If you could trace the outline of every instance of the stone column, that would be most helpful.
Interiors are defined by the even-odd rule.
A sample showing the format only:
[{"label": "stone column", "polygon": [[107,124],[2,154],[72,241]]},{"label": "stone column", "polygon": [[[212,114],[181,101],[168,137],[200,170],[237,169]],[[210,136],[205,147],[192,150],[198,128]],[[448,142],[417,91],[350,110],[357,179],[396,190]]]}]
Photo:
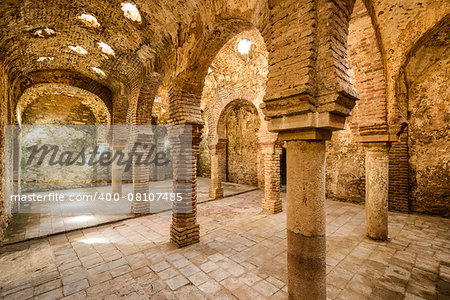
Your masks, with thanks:
[{"label": "stone column", "polygon": [[388,237],[388,195],[389,191],[388,187],[389,175],[389,154],[390,142],[374,142],[372,143],[364,143],[366,156],[365,158],[366,178],[366,200],[365,204],[366,210],[366,233],[368,237],[377,240],[386,240]]},{"label": "stone column", "polygon": [[221,185],[222,181],[222,160],[225,150],[227,142],[226,140],[220,140],[215,144],[209,145],[210,152],[211,156],[211,184],[210,188],[209,193],[210,198],[217,199],[224,197],[223,189]]},{"label": "stone column", "polygon": [[[117,193],[121,196],[122,196],[122,182],[123,166],[118,165],[117,160],[112,163],[111,170],[111,175],[112,191],[111,191],[113,195]],[[113,152],[114,152],[113,156],[117,151],[121,151],[124,149],[121,147],[113,147]]]},{"label": "stone column", "polygon": [[280,158],[282,151],[280,144],[277,141],[278,137],[278,133],[258,133],[259,142],[264,160],[264,185],[265,197],[262,204],[263,212],[269,214],[275,214],[282,211],[282,202],[280,196]]},{"label": "stone column", "polygon": [[325,178],[326,174],[325,159],[325,141],[307,140],[302,141],[290,139],[287,143],[287,246],[288,278],[288,291],[290,299],[326,299],[326,275],[325,198]]},{"label": "stone column", "polygon": [[[182,201],[175,201],[173,205],[173,210],[170,237],[171,242],[178,247],[184,247],[199,242],[200,227],[197,223],[196,217],[197,199],[197,186],[196,182],[197,174],[197,158],[199,154],[199,146],[201,139],[201,125],[192,125],[192,130],[188,129],[189,126],[174,126],[169,129],[169,135],[171,143],[171,150],[173,162],[173,174],[174,178],[173,187],[173,193],[181,195]],[[187,151],[187,145],[192,145],[192,151]]]}]

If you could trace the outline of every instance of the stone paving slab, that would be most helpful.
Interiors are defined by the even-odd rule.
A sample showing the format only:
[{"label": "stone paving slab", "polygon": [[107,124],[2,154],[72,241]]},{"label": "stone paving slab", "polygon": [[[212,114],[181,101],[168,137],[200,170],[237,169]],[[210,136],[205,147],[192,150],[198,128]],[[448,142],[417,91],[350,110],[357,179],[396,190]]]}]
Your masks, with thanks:
[{"label": "stone paving slab", "polygon": [[[286,214],[268,215],[261,214],[262,191],[256,191],[216,201],[198,205],[198,221],[201,227],[201,242],[179,250],[167,242],[171,217],[169,212],[141,217],[8,246],[0,247],[0,297],[6,299],[118,299],[287,299],[286,272]],[[327,295],[329,299],[450,299],[450,220],[437,217],[390,213],[390,242],[376,242],[364,237],[364,207],[345,203],[327,201]],[[47,253],[45,262],[38,253]]]},{"label": "stone paving slab", "polygon": [[[50,207],[40,208],[47,213],[23,213],[14,215],[7,229],[1,242],[3,244],[8,244],[51,235],[56,233],[60,233],[74,230],[86,228],[98,225],[111,223],[126,219],[133,218],[134,214],[120,213],[97,214],[93,213],[73,214],[61,213],[64,211],[71,210],[63,207],[57,207],[53,203]],[[229,197],[258,189],[257,187],[227,182],[223,182],[224,197]],[[210,178],[197,178],[198,190],[198,203],[214,200],[209,197]],[[66,190],[62,193],[69,194],[83,194],[106,193],[110,191],[111,186],[108,186],[81,189]],[[166,192],[171,192],[171,181],[157,183],[159,188]],[[123,196],[132,192],[132,184],[123,184]],[[162,206],[161,210],[170,209],[166,204]],[[150,183],[150,190],[155,191]],[[43,205],[37,201],[36,205]],[[64,206],[66,204],[60,204],[60,206]]]}]

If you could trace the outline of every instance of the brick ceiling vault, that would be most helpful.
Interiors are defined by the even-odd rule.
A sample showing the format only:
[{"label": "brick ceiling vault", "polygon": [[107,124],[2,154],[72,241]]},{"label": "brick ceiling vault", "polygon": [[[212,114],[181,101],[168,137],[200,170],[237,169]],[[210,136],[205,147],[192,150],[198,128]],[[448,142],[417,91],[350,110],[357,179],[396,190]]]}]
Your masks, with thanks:
[{"label": "brick ceiling vault", "polygon": [[[358,96],[348,75],[347,46],[348,24],[355,0],[307,0],[303,1],[285,0],[224,1],[214,0],[171,1],[127,0],[7,0],[0,2],[0,62],[7,75],[13,100],[9,105],[10,111],[25,89],[37,83],[31,74],[60,72],[59,82],[54,77],[38,83],[53,83],[70,82],[76,77],[81,86],[100,97],[111,110],[113,123],[133,122],[141,89],[148,74],[157,73],[170,98],[169,111],[171,122],[197,124],[202,124],[200,105],[204,80],[210,64],[223,45],[238,33],[251,29],[259,30],[265,41],[269,54],[269,75],[264,103],[264,111],[273,131],[297,130],[284,124],[291,118],[290,124],[297,124],[310,119],[323,124],[306,126],[335,130],[341,129]],[[383,27],[377,33],[377,39],[383,40],[383,59],[390,61],[390,67],[386,69],[389,122],[395,117],[395,86],[393,78],[398,74],[407,49],[391,50],[397,46]],[[364,0],[371,16],[375,16],[374,25],[382,27],[386,1]],[[412,39],[418,39],[441,15],[442,8],[436,6],[436,18],[416,18],[425,26],[407,26],[408,31],[418,27]],[[122,6],[126,1],[136,5],[140,18],[126,18]],[[287,25],[297,30],[286,30],[283,25]],[[409,34],[401,34],[399,39],[405,39]],[[309,118],[310,113],[323,116]],[[142,101],[154,101],[150,96]],[[89,90],[88,86],[95,86],[95,91]],[[408,44],[403,40],[400,46]],[[148,96],[155,93],[146,91]]]},{"label": "brick ceiling vault", "polygon": [[62,84],[49,83],[45,84],[37,84],[27,89],[21,96],[16,107],[16,113],[17,121],[19,121],[22,115],[33,102],[40,98],[52,96],[64,96],[73,98],[74,102],[76,101],[88,108],[92,112],[96,119],[97,125],[107,125],[111,124],[111,112],[103,101],[97,96],[85,90],[75,87]]}]

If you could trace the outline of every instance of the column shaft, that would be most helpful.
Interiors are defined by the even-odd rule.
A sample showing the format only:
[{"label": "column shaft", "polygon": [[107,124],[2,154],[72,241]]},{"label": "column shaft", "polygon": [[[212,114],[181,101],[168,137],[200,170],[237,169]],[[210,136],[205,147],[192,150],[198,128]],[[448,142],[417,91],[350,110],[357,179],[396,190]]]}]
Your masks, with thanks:
[{"label": "column shaft", "polygon": [[388,174],[389,166],[389,143],[385,142],[380,142],[378,143],[365,143],[366,161],[365,159],[366,175],[366,201],[365,205],[366,209],[366,233],[368,237],[377,240],[386,240],[388,237],[388,185],[389,178]]},{"label": "column shaft", "polygon": [[288,289],[289,299],[326,299],[326,252],[325,227],[325,141],[287,141],[287,233]]},{"label": "column shaft", "polygon": [[222,160],[226,145],[226,141],[220,141],[216,144],[210,145],[209,147],[211,155],[211,184],[209,194],[210,198],[217,199],[222,198],[224,195],[223,189],[221,184],[223,179],[222,176]]},{"label": "column shaft", "polygon": [[[121,196],[122,194],[122,181],[123,167],[118,165],[117,166],[117,161],[114,161],[111,167],[111,173],[112,193],[113,195],[117,193]],[[118,150],[113,150],[116,151]]]}]

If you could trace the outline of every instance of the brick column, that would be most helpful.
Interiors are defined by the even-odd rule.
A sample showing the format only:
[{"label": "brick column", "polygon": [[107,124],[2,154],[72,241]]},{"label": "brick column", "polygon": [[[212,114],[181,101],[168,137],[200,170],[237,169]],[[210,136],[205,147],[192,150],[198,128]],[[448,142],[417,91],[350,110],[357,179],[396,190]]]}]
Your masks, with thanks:
[{"label": "brick column", "polygon": [[[135,157],[133,159],[133,168],[132,172],[133,180],[133,200],[131,204],[131,212],[138,214],[150,213],[150,202],[141,200],[148,199],[149,188],[150,170],[151,165],[146,165],[139,163],[138,159],[143,161],[145,156],[149,151],[153,144],[153,135],[149,132],[144,133],[137,133],[134,141],[136,146],[135,148],[136,152],[136,155],[141,156],[141,158]],[[145,126],[144,131],[151,131],[151,127]],[[136,130],[140,130],[139,128]]]},{"label": "brick column", "polygon": [[227,140],[220,140],[215,144],[209,146],[211,157],[211,184],[210,188],[209,193],[210,198],[217,199],[224,197],[223,189],[221,185],[222,181],[222,161],[223,155],[225,151]]},{"label": "brick column", "polygon": [[282,202],[280,196],[280,158],[282,151],[280,144],[277,142],[278,134],[274,133],[258,133],[259,142],[264,160],[264,185],[265,197],[262,204],[263,212],[269,214],[275,214],[282,211]]},{"label": "brick column", "polygon": [[[192,125],[192,131],[187,128],[189,126],[174,126],[169,129],[169,135],[171,143],[171,150],[173,161],[173,174],[174,178],[173,187],[173,193],[182,195],[182,201],[174,201],[170,236],[170,241],[178,247],[184,247],[199,242],[199,226],[196,219],[197,197],[197,186],[196,182],[197,164],[197,158],[199,154],[199,146],[201,139],[201,125]],[[185,150],[187,144],[190,146],[192,141],[192,152]]]},{"label": "brick column", "polygon": [[386,240],[388,237],[388,214],[389,174],[389,154],[390,142],[373,142],[371,143],[365,143],[366,161],[365,160],[366,178],[366,232],[367,236],[375,240]]}]

